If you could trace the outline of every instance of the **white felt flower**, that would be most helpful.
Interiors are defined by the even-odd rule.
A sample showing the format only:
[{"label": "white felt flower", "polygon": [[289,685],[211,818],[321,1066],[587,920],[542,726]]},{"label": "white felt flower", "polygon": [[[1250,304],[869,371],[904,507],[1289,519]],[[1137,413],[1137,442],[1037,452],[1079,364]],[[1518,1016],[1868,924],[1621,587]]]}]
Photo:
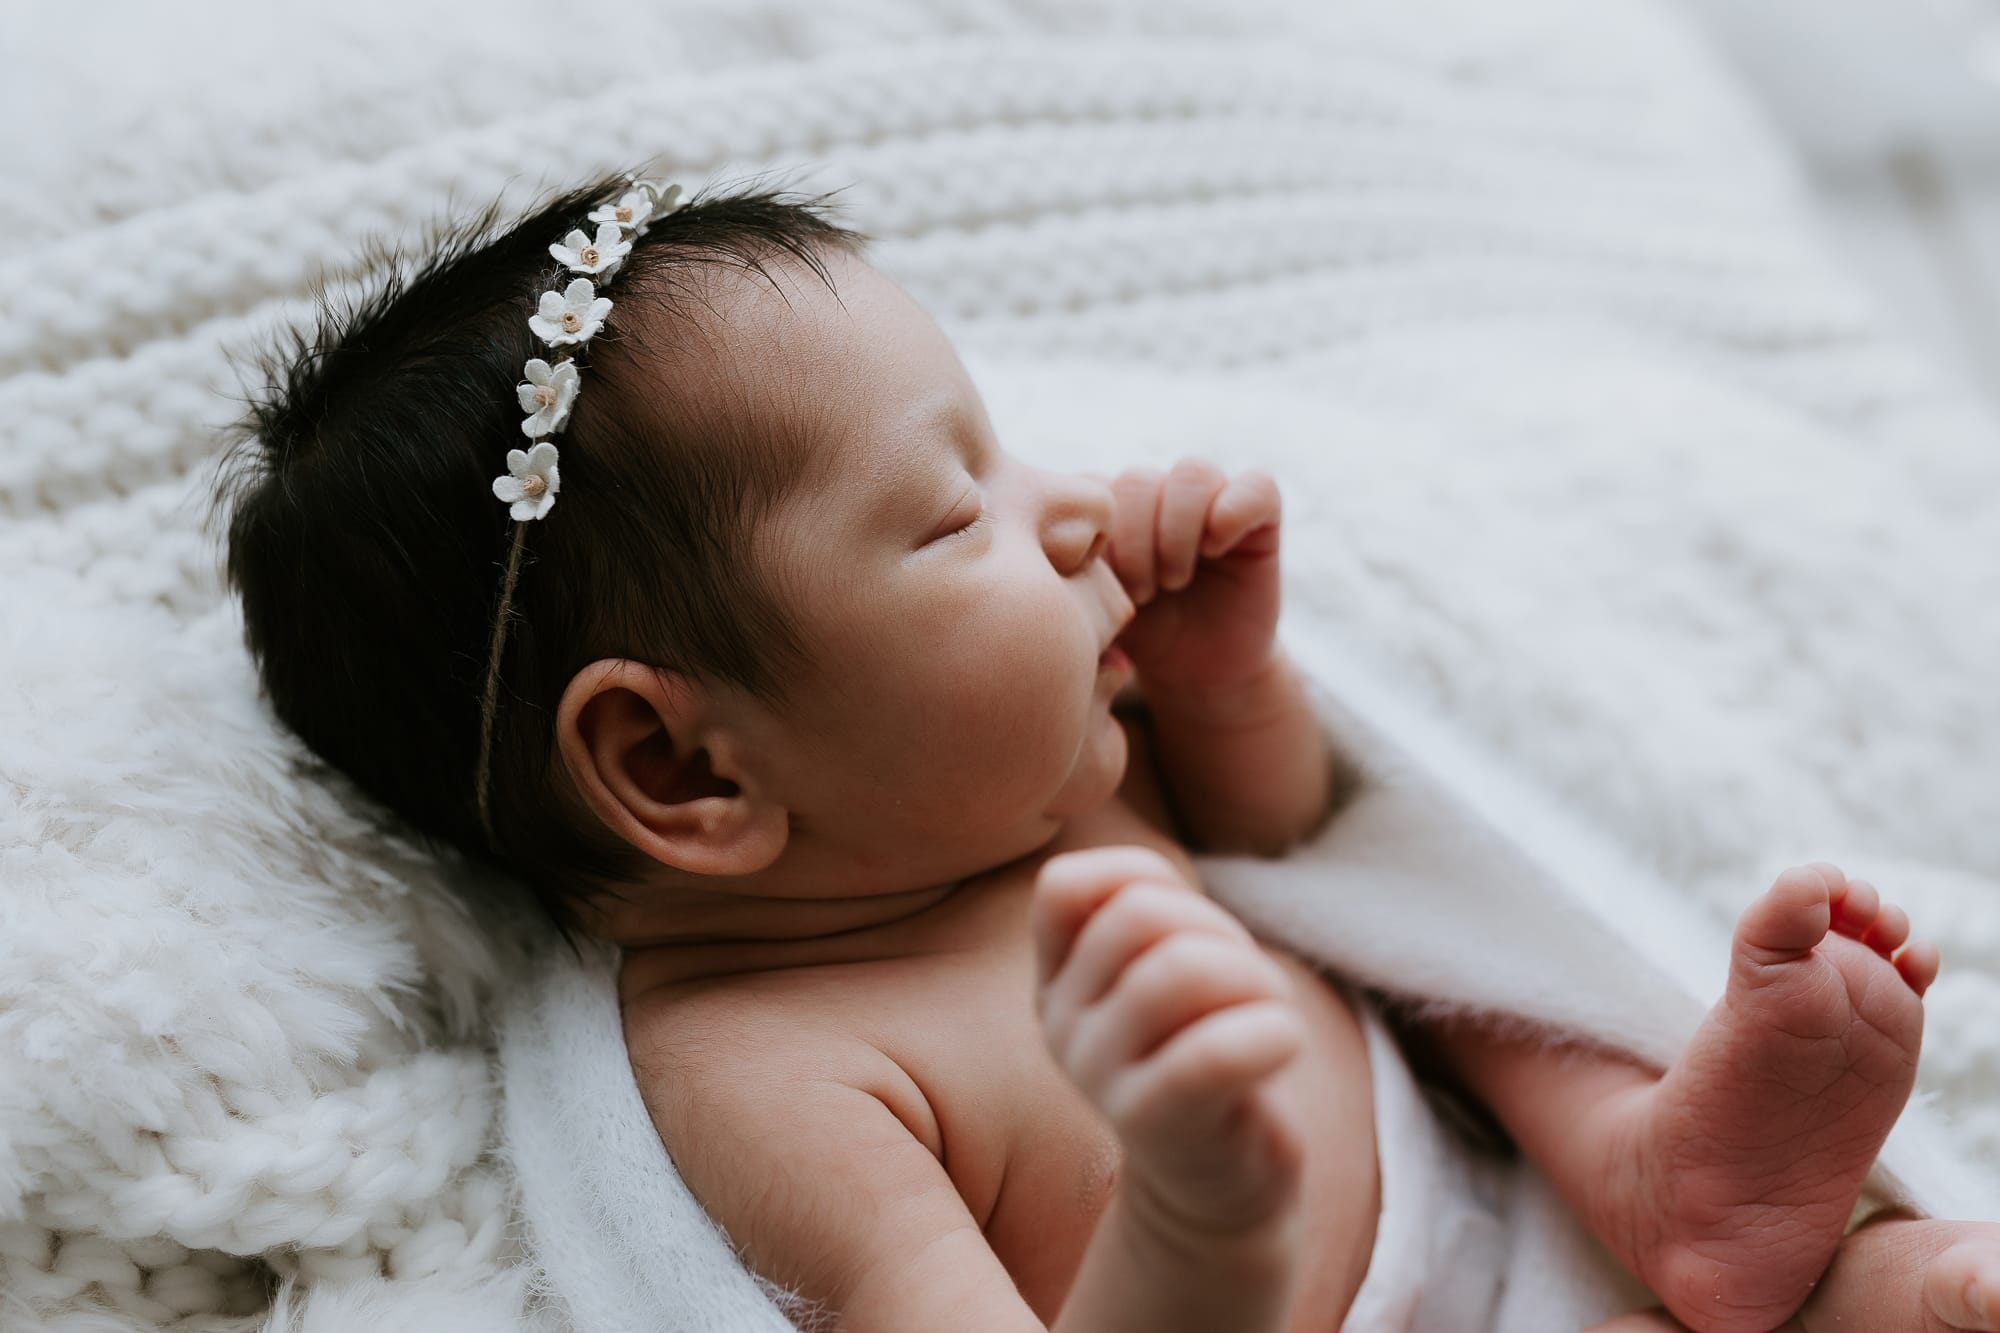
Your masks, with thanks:
[{"label": "white felt flower", "polygon": [[575,365],[567,360],[554,366],[539,358],[528,360],[524,368],[525,381],[516,386],[522,411],[531,413],[521,424],[522,433],[532,439],[562,430],[579,388],[579,376]]},{"label": "white felt flower", "polygon": [[620,226],[612,221],[599,225],[594,241],[578,228],[570,231],[561,243],[549,245],[550,254],[574,272],[607,276],[617,268],[632,247],[630,242],[623,240]]},{"label": "white felt flower", "polygon": [[613,305],[609,298],[595,297],[595,285],[587,278],[579,277],[570,282],[562,293],[548,291],[541,294],[538,313],[528,320],[531,330],[546,343],[553,345],[585,343],[597,332]]},{"label": "white felt flower", "polygon": [[600,224],[615,225],[642,236],[654,209],[654,197],[645,190],[635,188],[622,194],[614,201],[600,205],[588,215],[588,220]]},{"label": "white felt flower", "polygon": [[491,489],[497,498],[510,504],[511,517],[518,521],[535,520],[544,517],[554,502],[559,486],[556,446],[543,440],[527,451],[512,449],[507,456],[509,475],[494,478]]},{"label": "white felt flower", "polygon": [[661,182],[642,181],[637,183],[638,188],[652,199],[652,206],[647,221],[656,221],[676,211],[682,206],[683,194],[682,185]]}]

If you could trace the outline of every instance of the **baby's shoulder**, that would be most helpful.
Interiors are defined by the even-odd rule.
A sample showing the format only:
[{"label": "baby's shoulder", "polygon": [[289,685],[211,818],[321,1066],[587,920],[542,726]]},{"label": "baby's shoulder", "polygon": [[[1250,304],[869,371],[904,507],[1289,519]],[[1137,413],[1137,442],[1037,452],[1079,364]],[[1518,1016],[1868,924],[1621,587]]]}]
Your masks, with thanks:
[{"label": "baby's shoulder", "polygon": [[769,1067],[824,1072],[865,1056],[871,1046],[843,1019],[842,1006],[818,1006],[786,984],[781,973],[736,975],[689,984],[656,987],[628,997],[623,1008],[624,1035],[635,1072],[685,1079],[754,1074]]},{"label": "baby's shoulder", "polygon": [[671,1149],[675,1130],[758,1112],[759,1105],[795,1097],[803,1087],[840,1087],[866,1092],[888,1106],[919,1140],[941,1153],[943,1140],[927,1100],[917,1083],[848,1010],[866,992],[852,975],[838,1003],[826,1003],[830,996],[783,984],[782,974],[732,978],[727,983],[641,993],[627,1000],[623,1017],[628,1056],[644,1102]]},{"label": "baby's shoulder", "polygon": [[[836,1312],[852,1304],[878,1309],[886,1286],[900,1292],[912,1280],[908,1255],[933,1251],[940,1236],[953,1235],[949,1256],[977,1255],[985,1243],[944,1166],[944,1143],[938,1119],[913,1081],[855,1025],[813,1016],[780,990],[727,985],[627,1006],[627,1042],[642,1097],[676,1172],[750,1268],[776,1278],[808,1302]],[[1004,1293],[1007,1279],[995,1262],[989,1288]],[[956,1300],[941,1278],[929,1288]],[[866,1228],[853,1225],[856,1215],[877,1219]],[[930,1317],[907,1327],[943,1327]]]}]

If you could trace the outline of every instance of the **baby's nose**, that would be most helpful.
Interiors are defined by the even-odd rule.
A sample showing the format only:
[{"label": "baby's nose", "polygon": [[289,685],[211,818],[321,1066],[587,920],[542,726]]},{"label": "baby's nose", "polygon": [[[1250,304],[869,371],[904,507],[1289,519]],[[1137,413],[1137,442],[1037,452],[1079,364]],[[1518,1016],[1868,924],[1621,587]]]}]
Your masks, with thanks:
[{"label": "baby's nose", "polygon": [[1049,474],[1050,488],[1043,524],[1043,545],[1053,566],[1065,576],[1080,572],[1106,553],[1115,508],[1109,486],[1093,477]]}]

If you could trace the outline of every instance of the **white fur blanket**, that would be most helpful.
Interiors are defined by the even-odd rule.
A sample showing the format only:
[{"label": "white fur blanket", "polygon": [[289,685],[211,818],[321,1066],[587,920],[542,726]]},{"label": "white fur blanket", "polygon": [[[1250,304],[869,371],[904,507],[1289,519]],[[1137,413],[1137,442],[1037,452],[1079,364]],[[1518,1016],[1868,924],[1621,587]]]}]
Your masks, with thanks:
[{"label": "white fur blanket", "polygon": [[[1396,6],[1175,4],[609,3],[577,11],[616,37],[553,31],[545,7],[496,2],[472,25],[417,3],[361,0],[314,18],[238,0],[190,17],[130,1],[96,8],[97,33],[27,11],[10,19],[12,157],[0,186],[0,514],[0,1323],[10,1329],[433,1329],[562,1326],[564,1303],[538,1300],[496,1109],[493,1013],[522,966],[510,940],[457,905],[452,877],[277,731],[258,704],[195,503],[237,385],[221,354],[299,312],[314,276],[343,277],[360,242],[502,194],[509,200],[650,154],[687,179],[804,164],[806,185],[841,185],[878,255],[958,336],[1013,448],[1081,461],[1194,452],[1275,469],[1288,485],[1292,635],[1339,694],[1477,812],[1493,792],[1529,790],[1502,828],[1619,939],[1651,949],[1645,980],[1577,975],[1529,993],[1517,968],[1455,968],[1449,930],[1418,954],[1386,933],[1345,961],[1439,993],[1573,1022],[1584,1004],[1634,1049],[1659,1050],[1713,982],[1721,921],[1786,860],[1825,854],[1888,885],[1946,947],[1922,1083],[1952,1125],[1909,1141],[1904,1174],[1929,1202],[1944,1192],[1926,1172],[1955,1160],[1977,1210],[1976,1166],[2000,1163],[2000,874],[1998,658],[2000,457],[1986,413],[1887,335],[1814,243],[1784,164],[1705,50],[1646,0],[1413,0]],[[1307,935],[1286,904],[1236,887],[1230,900],[1271,928]],[[1566,859],[1596,837],[1616,872],[1579,874]]]}]

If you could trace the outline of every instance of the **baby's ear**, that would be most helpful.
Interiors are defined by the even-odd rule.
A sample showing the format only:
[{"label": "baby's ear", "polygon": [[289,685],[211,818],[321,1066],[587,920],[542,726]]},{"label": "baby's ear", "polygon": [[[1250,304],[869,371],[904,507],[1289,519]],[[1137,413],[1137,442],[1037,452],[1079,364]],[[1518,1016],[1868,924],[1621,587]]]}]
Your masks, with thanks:
[{"label": "baby's ear", "polygon": [[662,863],[696,875],[743,875],[769,868],[785,849],[789,828],[788,811],[738,782],[740,775],[718,767],[715,754],[730,752],[718,713],[703,690],[684,678],[629,659],[606,659],[585,667],[571,680],[559,704],[556,723],[559,749],[574,787],[609,830]]}]

